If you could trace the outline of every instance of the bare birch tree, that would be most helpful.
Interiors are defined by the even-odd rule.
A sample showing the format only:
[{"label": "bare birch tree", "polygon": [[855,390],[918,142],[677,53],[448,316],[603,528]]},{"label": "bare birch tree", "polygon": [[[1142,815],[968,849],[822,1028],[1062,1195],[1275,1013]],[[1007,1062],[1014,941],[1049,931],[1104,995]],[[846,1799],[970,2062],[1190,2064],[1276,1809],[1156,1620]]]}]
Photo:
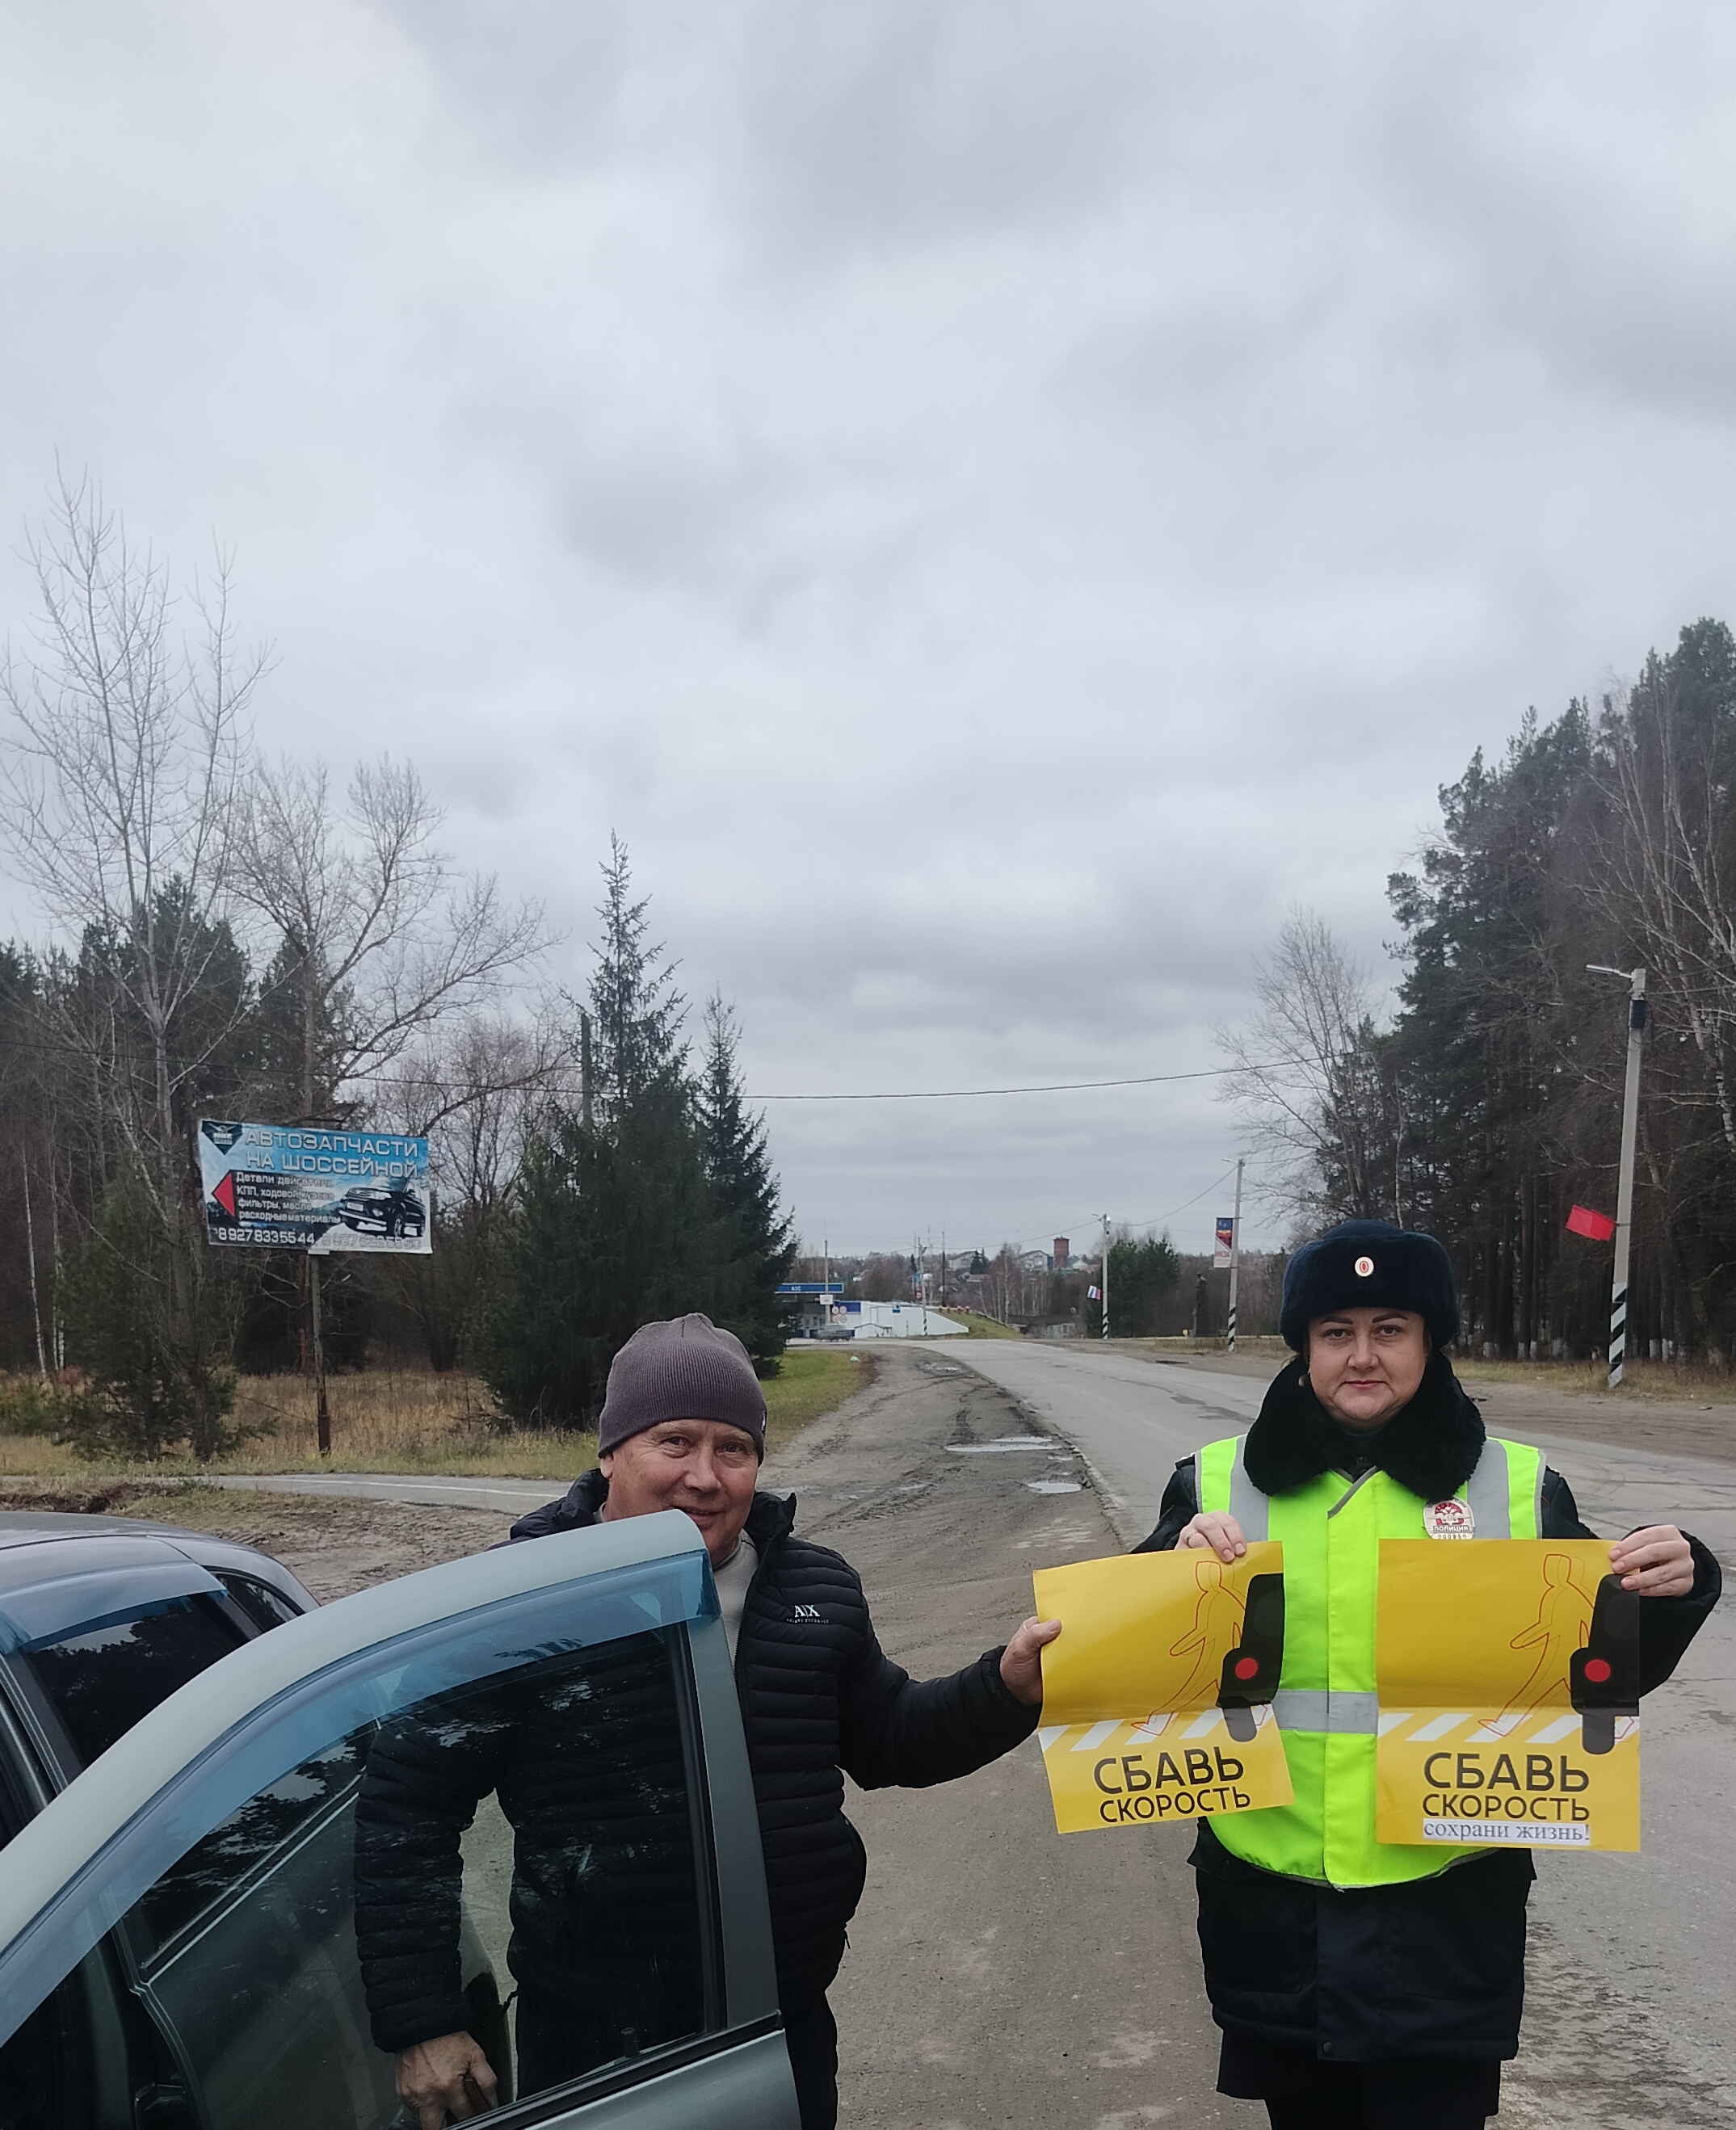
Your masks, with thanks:
[{"label": "bare birch tree", "polygon": [[1217,1029],[1217,1044],[1231,1065],[1219,1093],[1240,1108],[1250,1127],[1258,1164],[1258,1187],[1269,1200],[1300,1219],[1399,1216],[1394,1201],[1393,1107],[1373,1018],[1376,996],[1370,972],[1346,953],[1318,915],[1298,908],[1286,919],[1272,953],[1255,962],[1256,1011],[1245,1028]]},{"label": "bare birch tree", "polygon": [[534,903],[505,904],[493,875],[458,874],[435,842],[442,819],[412,765],[383,760],[356,770],[342,814],[332,806],[327,767],[282,762],[255,776],[238,837],[238,891],[270,922],[281,945],[275,977],[294,997],[298,1046],[298,1096],[307,1120],[330,1119],[342,1103],[356,1103],[433,1030],[489,1004],[545,949],[542,910]]},{"label": "bare birch tree", "polygon": [[466,1332],[486,1269],[490,1247],[525,1146],[571,1059],[569,1042],[546,1018],[527,1024],[498,1016],[473,1015],[434,1033],[393,1067],[372,1108],[391,1129],[428,1136],[438,1241],[433,1254],[379,1260],[371,1271],[419,1326],[431,1367],[443,1372],[457,1366]]},{"label": "bare birch tree", "polygon": [[123,523],[88,483],[63,482],[47,525],[30,542],[41,610],[25,648],[7,645],[0,664],[0,808],[13,869],[67,942],[84,976],[52,1035],[86,1074],[127,1163],[126,1184],[146,1212],[129,1230],[155,1239],[151,1261],[127,1268],[149,1295],[171,1407],[184,1412],[195,1454],[210,1455],[222,1433],[228,1331],[213,1305],[202,1249],[186,1093],[245,1011],[245,994],[213,979],[216,965],[232,962],[232,828],[246,751],[246,711],[265,657],[237,651],[227,561],[186,601],[195,626],[184,638],[165,564],[130,542]]},{"label": "bare birch tree", "polygon": [[1736,831],[1732,826],[1731,797],[1736,785],[1736,734],[1726,710],[1686,699],[1673,661],[1653,658],[1636,685],[1606,695],[1591,777],[1604,802],[1603,819],[1595,826],[1598,862],[1586,870],[1587,891],[1614,940],[1627,944],[1658,975],[1653,989],[1672,1001],[1706,1069],[1726,1151],[1736,1152]]}]

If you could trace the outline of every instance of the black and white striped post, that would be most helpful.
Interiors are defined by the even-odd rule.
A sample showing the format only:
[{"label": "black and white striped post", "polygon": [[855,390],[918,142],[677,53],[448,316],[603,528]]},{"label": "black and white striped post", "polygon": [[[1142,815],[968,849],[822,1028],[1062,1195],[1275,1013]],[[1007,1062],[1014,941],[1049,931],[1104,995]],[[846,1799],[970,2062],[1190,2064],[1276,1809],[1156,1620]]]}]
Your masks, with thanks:
[{"label": "black and white striped post", "polygon": [[1236,1349],[1241,1198],[1245,1158],[1237,1158],[1234,1211],[1232,1220],[1227,1335],[1227,1349],[1233,1353]]},{"label": "black and white striped post", "polygon": [[1629,1010],[1608,1360],[1608,1388],[1619,1387],[1624,1378],[1628,1306],[1628,1294],[1640,1060],[1647,1013],[1647,971],[1642,967],[1631,972],[1587,964],[1590,972],[1615,976],[1629,981]]},{"label": "black and white striped post", "polygon": [[1112,1243],[1110,1216],[1106,1212],[1102,1216],[1103,1242],[1100,1282],[1101,1325],[1100,1337],[1107,1341],[1111,1336],[1109,1287],[1109,1267]]}]

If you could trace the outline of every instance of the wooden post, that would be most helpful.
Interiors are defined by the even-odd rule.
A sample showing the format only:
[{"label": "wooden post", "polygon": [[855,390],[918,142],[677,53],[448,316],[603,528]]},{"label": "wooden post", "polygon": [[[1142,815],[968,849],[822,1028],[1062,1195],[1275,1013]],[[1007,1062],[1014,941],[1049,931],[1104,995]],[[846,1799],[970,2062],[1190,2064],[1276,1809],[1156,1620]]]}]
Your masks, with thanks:
[{"label": "wooden post", "polygon": [[332,1430],[328,1396],[321,1304],[320,1266],[318,1258],[309,1252],[307,1260],[308,1278],[313,1364],[316,1391],[317,1449],[322,1457],[329,1457],[332,1451]]}]

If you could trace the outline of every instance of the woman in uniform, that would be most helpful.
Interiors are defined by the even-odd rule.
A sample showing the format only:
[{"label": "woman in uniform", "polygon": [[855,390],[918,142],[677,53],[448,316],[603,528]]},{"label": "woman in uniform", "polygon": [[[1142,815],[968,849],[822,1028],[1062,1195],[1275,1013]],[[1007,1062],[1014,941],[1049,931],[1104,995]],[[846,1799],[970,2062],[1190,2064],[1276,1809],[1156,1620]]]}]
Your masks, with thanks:
[{"label": "woman in uniform", "polygon": [[[1459,1325],[1451,1262],[1433,1238],[1376,1221],[1339,1225],[1298,1251],[1286,1271],[1280,1330],[1297,1356],[1277,1375],[1247,1435],[1212,1444],[1175,1468],[1155,1530],[1140,1550],[1208,1548],[1230,1563],[1257,1536],[1284,1543],[1285,1650],[1277,1706],[1295,1794],[1293,1804],[1202,1822],[1194,1850],[1205,1980],[1222,2039],[1218,2090],[1264,2103],[1278,2130],[1471,2130],[1498,2111],[1500,2062],[1516,2055],[1523,1996],[1526,1902],[1534,1873],[1529,1850],[1386,1845],[1375,1839],[1375,1598],[1380,1539],[1441,1535],[1590,1539],[1567,1485],[1532,1448],[1490,1438],[1446,1355]],[[1643,1598],[1642,1688],[1666,1680],[1720,1593],[1720,1569],[1704,1545],[1671,1526],[1651,1526],[1609,1546],[1612,1571]]]}]

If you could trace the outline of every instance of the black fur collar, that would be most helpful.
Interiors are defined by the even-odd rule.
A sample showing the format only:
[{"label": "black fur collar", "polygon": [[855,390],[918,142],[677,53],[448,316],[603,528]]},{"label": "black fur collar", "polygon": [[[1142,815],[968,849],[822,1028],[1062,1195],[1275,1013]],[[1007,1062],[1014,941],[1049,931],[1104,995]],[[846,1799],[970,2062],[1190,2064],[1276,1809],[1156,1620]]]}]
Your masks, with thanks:
[{"label": "black fur collar", "polygon": [[[1486,1436],[1481,1416],[1454,1375],[1444,1353],[1432,1353],[1417,1394],[1368,1443],[1373,1463],[1426,1502],[1454,1495],[1475,1468]],[[1343,1439],[1337,1425],[1306,1385],[1302,1362],[1291,1360],[1272,1383],[1246,1441],[1244,1462],[1249,1476],[1260,1491],[1270,1496],[1290,1492],[1333,1469],[1342,1454]]]}]

